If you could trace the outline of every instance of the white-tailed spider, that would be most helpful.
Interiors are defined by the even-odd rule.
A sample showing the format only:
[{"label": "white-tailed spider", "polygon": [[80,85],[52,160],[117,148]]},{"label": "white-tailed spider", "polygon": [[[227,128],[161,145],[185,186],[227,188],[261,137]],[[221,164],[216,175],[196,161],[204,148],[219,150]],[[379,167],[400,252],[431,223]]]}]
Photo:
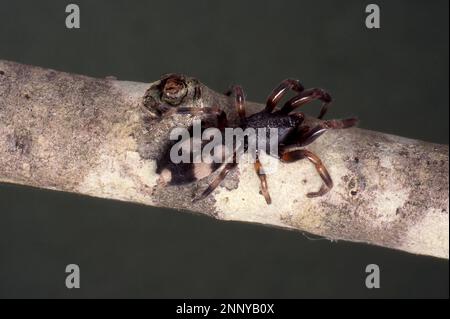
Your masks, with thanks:
[{"label": "white-tailed spider", "polygon": [[[303,124],[305,117],[302,112],[294,112],[295,109],[309,102],[316,100],[323,101],[318,119],[323,118],[332,99],[330,95],[321,88],[305,89],[297,80],[287,79],[272,91],[267,100],[265,108],[261,111],[246,117],[243,89],[239,86],[235,86],[226,93],[229,97],[234,95],[234,104],[239,117],[238,127],[243,129],[250,128],[278,128],[278,154],[268,154],[286,163],[290,163],[307,158],[315,167],[323,182],[321,187],[318,191],[307,193],[308,198],[321,196],[327,193],[333,186],[332,180],[326,168],[318,156],[304,148],[313,142],[328,129],[340,129],[352,127],[358,121],[354,118],[339,120],[328,120],[322,121],[312,127]],[[179,185],[189,183],[207,177],[219,168],[219,173],[211,182],[201,195],[195,198],[194,201],[203,199],[213,192],[216,187],[222,182],[229,172],[237,166],[236,150],[233,151],[233,159],[222,164],[215,163],[211,164],[201,163],[181,163],[175,164],[170,160],[169,151],[157,162],[157,171],[165,184]],[[214,115],[217,119],[218,129],[223,130],[229,126],[226,114],[222,111],[211,108],[188,108],[179,107],[175,112],[180,114],[203,115]],[[266,176],[258,155],[261,150],[257,149],[254,165],[256,173],[260,180],[261,191],[268,205],[271,202]],[[276,109],[277,105],[289,90],[295,91],[296,95],[285,103],[281,108]]]}]

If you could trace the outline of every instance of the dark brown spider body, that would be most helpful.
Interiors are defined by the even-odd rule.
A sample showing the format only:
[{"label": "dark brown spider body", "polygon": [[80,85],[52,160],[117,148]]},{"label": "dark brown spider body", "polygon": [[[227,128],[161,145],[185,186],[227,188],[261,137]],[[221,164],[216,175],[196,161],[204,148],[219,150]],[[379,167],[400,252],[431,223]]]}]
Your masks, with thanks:
[{"label": "dark brown spider body", "polygon": [[[256,130],[263,128],[265,128],[267,133],[266,137],[266,141],[270,141],[270,129],[274,128],[277,129],[277,141],[279,145],[282,145],[290,140],[294,136],[298,134],[297,129],[302,123],[304,121],[304,117],[300,113],[287,115],[276,112],[272,113],[268,113],[263,111],[252,115],[245,119],[242,124],[243,129],[252,128]],[[263,151],[268,154],[275,157],[279,157],[279,153],[273,155],[270,151],[270,143],[268,142],[261,145],[266,145],[266,149],[258,151]]]},{"label": "dark brown spider body", "polygon": [[[257,148],[254,166],[261,183],[261,191],[267,203],[271,203],[266,176],[258,155],[262,151],[287,163],[293,162],[303,159],[308,159],[315,167],[323,181],[322,187],[316,192],[311,192],[306,195],[312,197],[322,196],[332,188],[333,182],[327,170],[318,156],[304,148],[314,141],[328,129],[338,129],[351,127],[356,124],[356,119],[351,119],[322,121],[312,128],[303,124],[305,118],[303,113],[293,113],[295,109],[304,104],[314,100],[319,100],[323,102],[318,119],[322,119],[327,110],[327,106],[331,101],[331,96],[322,89],[316,88],[305,90],[299,82],[288,78],[282,82],[268,97],[265,109],[248,117],[245,115],[244,100],[244,95],[241,87],[236,86],[227,93],[228,97],[233,94],[236,108],[240,120],[238,127],[244,130],[249,128],[256,129],[266,128],[265,140],[270,142],[263,144],[267,148],[263,150]],[[170,150],[157,162],[157,171],[165,184],[184,184],[207,177],[216,170],[220,170],[219,174],[214,178],[207,188],[196,200],[204,199],[217,187],[230,171],[237,166],[237,151],[234,147],[232,161],[226,161],[220,165],[216,163],[172,163],[169,156]],[[217,126],[222,131],[229,126],[226,114],[222,111],[206,108],[195,109],[189,108],[178,108],[177,113],[181,114],[204,115],[214,115],[217,119]],[[274,111],[276,106],[288,90],[292,90],[298,94],[285,103],[282,108]],[[276,129],[277,139],[277,153],[273,155],[271,146],[270,129]],[[247,151],[248,143],[244,141],[244,151]]]}]

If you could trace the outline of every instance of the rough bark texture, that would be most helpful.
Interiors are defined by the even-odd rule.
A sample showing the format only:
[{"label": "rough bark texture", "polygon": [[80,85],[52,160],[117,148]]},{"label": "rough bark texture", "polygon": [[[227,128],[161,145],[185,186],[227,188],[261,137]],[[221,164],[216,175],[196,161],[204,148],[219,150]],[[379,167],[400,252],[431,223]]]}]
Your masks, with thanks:
[{"label": "rough bark texture", "polygon": [[[235,220],[253,222],[310,232],[327,238],[363,242],[448,259],[449,227],[449,181],[448,146],[429,143],[356,128],[328,131],[308,148],[319,155],[328,168],[335,183],[334,189],[321,198],[309,199],[304,194],[318,189],[321,182],[312,165],[306,161],[279,165],[276,173],[268,176],[269,189],[274,202],[268,206],[259,192],[259,181],[251,164],[241,163],[212,195],[200,202],[191,203],[193,196],[203,190],[210,178],[185,186],[164,188],[155,172],[155,160],[167,144],[170,128],[178,126],[189,126],[194,118],[185,115],[165,116],[167,110],[181,105],[191,107],[219,106],[227,112],[232,121],[236,118],[231,99],[208,88],[194,79],[181,76],[166,76],[156,82],[147,84],[86,77],[4,61],[0,61],[0,181],[78,193],[94,196],[186,210],[209,215],[222,220]],[[255,111],[261,108],[257,103],[247,103],[247,110]]]}]

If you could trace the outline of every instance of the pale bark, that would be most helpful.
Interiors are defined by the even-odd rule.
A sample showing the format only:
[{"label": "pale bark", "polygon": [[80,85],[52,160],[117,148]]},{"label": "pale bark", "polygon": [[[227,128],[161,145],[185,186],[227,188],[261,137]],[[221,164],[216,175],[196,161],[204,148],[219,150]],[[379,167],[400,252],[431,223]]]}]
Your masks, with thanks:
[{"label": "pale bark", "polygon": [[[259,181],[251,164],[241,163],[212,195],[205,200],[192,203],[192,197],[202,191],[210,179],[184,186],[164,187],[155,172],[155,160],[167,144],[170,128],[177,126],[189,126],[193,118],[185,115],[161,116],[156,109],[181,105],[191,107],[219,106],[227,112],[232,121],[236,118],[231,99],[209,89],[194,79],[182,78],[165,86],[158,81],[149,84],[86,77],[4,61],[0,61],[0,182],[13,183],[151,205],[169,207],[208,215],[221,220],[247,221],[313,233],[334,240],[338,239],[368,243],[415,253],[448,258],[449,222],[448,216],[449,204],[448,146],[429,143],[356,128],[328,131],[308,148],[319,155],[329,170],[335,184],[334,188],[323,197],[309,199],[304,194],[318,189],[321,182],[312,165],[307,160],[289,164],[279,163],[277,172],[267,177],[273,204],[268,206],[259,192]],[[254,112],[263,106],[248,102],[247,109]]]}]

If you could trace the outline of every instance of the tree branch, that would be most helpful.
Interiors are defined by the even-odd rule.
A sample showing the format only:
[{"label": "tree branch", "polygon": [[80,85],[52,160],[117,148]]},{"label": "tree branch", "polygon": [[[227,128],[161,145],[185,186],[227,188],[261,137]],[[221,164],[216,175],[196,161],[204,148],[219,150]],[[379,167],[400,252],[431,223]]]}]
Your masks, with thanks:
[{"label": "tree branch", "polygon": [[[155,160],[166,145],[170,129],[177,126],[189,126],[194,118],[185,115],[163,116],[166,110],[181,105],[185,107],[218,106],[227,112],[233,122],[236,118],[231,99],[208,88],[194,79],[181,76],[169,76],[150,84],[91,78],[4,61],[0,61],[0,181],[71,192],[93,196],[174,208],[210,215],[218,219],[252,222],[309,232],[334,240],[339,239],[368,243],[415,253],[448,258],[449,226],[449,203],[448,146],[429,143],[356,128],[329,131],[312,144],[310,149],[320,156],[327,167],[335,183],[334,188],[323,197],[309,199],[304,195],[319,188],[321,181],[311,164],[305,161],[288,164],[279,163],[278,171],[267,178],[273,204],[268,206],[259,192],[259,182],[252,165],[241,163],[212,195],[202,201],[192,203],[192,197],[204,189],[210,178],[187,186],[165,187],[159,182],[155,169]],[[257,111],[261,105],[248,102],[246,110]]]}]

